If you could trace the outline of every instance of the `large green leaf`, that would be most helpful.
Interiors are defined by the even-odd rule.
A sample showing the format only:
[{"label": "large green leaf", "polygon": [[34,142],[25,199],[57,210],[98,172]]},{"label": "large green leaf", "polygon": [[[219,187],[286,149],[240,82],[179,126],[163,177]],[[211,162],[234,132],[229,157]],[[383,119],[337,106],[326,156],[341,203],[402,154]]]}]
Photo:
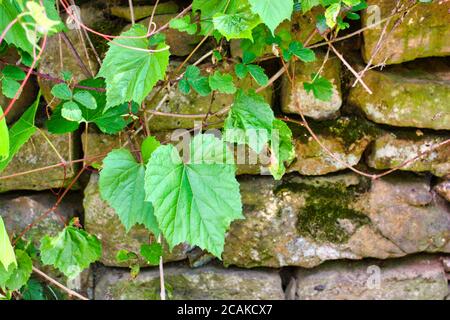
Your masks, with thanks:
[{"label": "large green leaf", "polygon": [[273,34],[279,24],[286,19],[290,19],[292,14],[294,2],[293,0],[248,0],[251,6],[252,11],[260,16],[262,20],[269,28]]},{"label": "large green leaf", "polygon": [[[16,250],[15,252],[17,260],[17,267],[13,269],[9,269],[7,272],[8,278],[4,284],[9,290],[18,290],[26,284],[29,279],[32,272],[32,261],[28,254],[24,251],[20,250]],[[0,273],[4,272],[6,270],[0,270]],[[0,265],[0,269],[2,268]]]},{"label": "large green leaf", "polygon": [[17,264],[16,259],[13,248],[11,245],[2,217],[0,215],[0,265],[3,265],[4,269],[8,269],[10,265],[12,265],[16,266]]},{"label": "large green leaf", "polygon": [[194,0],[192,4],[192,11],[201,11],[201,34],[205,35],[213,31],[214,26],[212,22],[213,16],[218,13],[233,13],[235,9],[237,3],[243,0]]},{"label": "large green leaf", "polygon": [[37,129],[34,124],[36,112],[39,105],[40,97],[40,91],[38,95],[32,106],[30,106],[17,122],[12,126],[9,132],[9,155],[7,158],[0,162],[0,172],[4,170],[16,154],[20,149],[30,138],[35,133]]},{"label": "large green leaf", "polygon": [[41,259],[44,265],[52,265],[65,274],[67,277],[72,278],[76,277],[77,275],[91,264],[99,259],[101,255],[101,243],[96,237],[87,233],[83,230],[76,228],[72,226],[68,226],[55,237],[45,236],[41,239],[41,244],[40,248],[41,254]]},{"label": "large green leaf", "polygon": [[[162,50],[168,46],[163,43],[159,44],[155,49],[163,51],[157,52],[146,52],[145,50],[149,49],[148,40],[145,36],[147,33],[147,28],[140,24],[136,24],[129,30],[121,34],[123,37],[143,37],[141,38],[117,38],[108,45],[110,46],[98,75],[105,78],[107,91],[107,100],[106,109],[119,105],[125,102],[134,101],[140,104],[150,92],[158,80],[164,79],[166,70],[169,62],[169,50]],[[131,47],[126,48],[122,46]]]},{"label": "large green leaf", "polygon": [[225,143],[212,135],[200,135],[195,136],[190,145],[190,161],[183,162],[174,146],[170,145],[161,146],[153,154],[147,165],[145,180],[146,199],[152,202],[155,209],[155,214],[162,232],[170,247],[171,248],[180,243],[186,242],[192,245],[196,245],[220,258],[223,251],[225,234],[232,220],[243,218],[239,185],[235,177],[235,166],[233,162],[233,154],[227,148]]},{"label": "large green leaf", "polygon": [[[90,90],[88,94],[94,98],[95,102],[96,108],[89,108],[85,105],[79,102],[78,106],[82,114],[82,119],[80,122],[76,121],[69,121],[62,116],[62,109],[65,102],[61,102],[55,109],[50,120],[47,121],[47,128],[51,133],[60,134],[71,132],[77,130],[81,122],[94,123],[98,126],[101,131],[108,134],[113,134],[122,130],[130,121],[123,118],[123,116],[129,113],[129,107],[128,102],[105,110],[106,104],[106,94],[100,91]],[[89,79],[81,81],[78,85],[96,88],[104,88],[104,80],[100,78],[96,79]],[[74,96],[78,95],[83,92],[86,94],[87,90],[79,88],[74,88]],[[133,112],[137,111],[137,105],[133,104],[132,107]],[[94,104],[93,100],[91,103]]]},{"label": "large green leaf", "polygon": [[100,174],[99,185],[102,198],[105,200],[114,208],[127,231],[136,224],[143,224],[156,235],[160,234],[153,211],[152,203],[145,201],[144,182],[145,169],[143,164],[137,163],[131,153],[125,149],[118,149],[110,152],[107,157],[103,160],[103,168]]},{"label": "large green leaf", "polygon": [[232,143],[244,144],[248,144],[252,149],[258,153],[262,151],[265,145],[269,140],[272,132],[273,122],[275,118],[272,110],[269,104],[260,96],[252,90],[246,93],[240,89],[236,95],[235,99],[228,116],[224,124],[225,136],[225,140]]},{"label": "large green leaf", "polygon": [[[7,33],[5,37],[6,42],[15,46],[30,54],[33,52],[33,47],[31,43],[27,37],[26,31],[20,23],[15,23]],[[20,11],[17,5],[16,1],[6,0],[2,0],[0,6],[0,30],[4,30],[20,13]]]},{"label": "large green leaf", "polygon": [[284,175],[286,170],[285,163],[290,163],[294,159],[295,155],[295,150],[292,141],[292,133],[290,129],[285,122],[278,119],[275,119],[273,124],[274,128],[273,133],[271,140],[271,153],[272,151],[271,163],[269,169],[272,175],[276,180],[280,180]]},{"label": "large green leaf", "polygon": [[7,159],[9,156],[9,143],[10,145],[9,138],[9,133],[8,128],[6,122],[6,118],[4,115],[2,107],[0,105],[0,117],[2,117],[2,120],[0,120],[0,161]]}]

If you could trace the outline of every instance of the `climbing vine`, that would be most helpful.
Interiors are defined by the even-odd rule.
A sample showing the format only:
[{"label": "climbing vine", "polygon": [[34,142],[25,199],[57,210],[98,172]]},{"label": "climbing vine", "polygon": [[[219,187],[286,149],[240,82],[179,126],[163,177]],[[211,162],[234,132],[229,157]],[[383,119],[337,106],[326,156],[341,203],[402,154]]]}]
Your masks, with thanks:
[{"label": "climbing vine", "polygon": [[[0,107],[0,172],[6,168],[20,149],[38,129],[34,122],[41,94],[14,125],[8,128],[6,118],[45,51],[48,37],[68,31],[57,10],[64,12],[84,30],[102,37],[109,46],[97,75],[77,83],[70,72],[63,71],[51,90],[56,106],[50,113],[45,125],[50,133],[61,134],[84,130],[90,125],[107,134],[122,134],[127,137],[126,147],[111,151],[101,163],[90,161],[105,155],[82,159],[83,168],[58,199],[55,209],[70,188],[89,165],[100,171],[99,185],[102,198],[113,208],[127,231],[137,224],[145,226],[159,243],[143,243],[138,253],[121,250],[117,253],[118,261],[130,264],[133,276],[139,272],[136,262],[140,256],[151,265],[162,264],[162,244],[166,241],[170,250],[181,243],[197,246],[220,259],[223,252],[226,232],[233,220],[244,219],[235,162],[234,146],[243,144],[258,154],[264,152],[268,154],[268,170],[275,179],[282,179],[287,166],[295,158],[291,130],[284,120],[277,118],[261,92],[285,73],[293,80],[288,66],[297,62],[308,63],[316,61],[316,56],[309,43],[313,37],[320,36],[331,49],[340,31],[350,28],[349,21],[360,19],[359,12],[367,7],[364,0],[195,0],[166,25],[158,26],[150,19],[148,25],[135,23],[119,35],[105,35],[84,25],[77,17],[68,0],[0,0],[0,43],[2,52],[13,46],[21,55],[20,64],[4,66],[0,74],[3,94],[11,99],[9,105]],[[84,231],[78,219],[73,219],[54,237],[46,236],[41,239],[39,249],[21,238],[28,230],[18,236],[9,235],[0,216],[0,297],[7,299],[26,295],[33,283],[29,281],[33,268],[33,259],[56,268],[71,279],[101,257],[101,245],[98,239]],[[200,96],[233,95],[233,103],[222,110],[201,115],[169,114],[153,110],[156,115],[202,119],[197,133],[181,150],[166,141],[158,141],[148,129],[145,104],[158,96],[151,92],[173,87],[185,96],[194,92]],[[171,50],[162,31],[170,28],[204,38],[184,61],[173,68],[168,65]],[[297,12],[306,13],[317,9],[312,33],[304,35],[306,41],[302,42],[283,25]],[[303,86],[318,100],[329,101],[332,95],[333,85],[318,69]],[[239,40],[242,55],[231,70],[224,67],[232,59],[227,49],[230,40]],[[204,130],[212,124],[207,121],[214,115],[227,115],[220,124],[222,134],[218,136]],[[270,77],[260,63],[266,59],[279,59],[283,68]],[[214,38],[214,48],[199,58],[192,58],[207,38]],[[248,79],[255,83],[254,89],[243,89],[238,82]],[[208,58],[211,62],[207,69],[199,64]],[[62,167],[70,164],[64,161]]]}]

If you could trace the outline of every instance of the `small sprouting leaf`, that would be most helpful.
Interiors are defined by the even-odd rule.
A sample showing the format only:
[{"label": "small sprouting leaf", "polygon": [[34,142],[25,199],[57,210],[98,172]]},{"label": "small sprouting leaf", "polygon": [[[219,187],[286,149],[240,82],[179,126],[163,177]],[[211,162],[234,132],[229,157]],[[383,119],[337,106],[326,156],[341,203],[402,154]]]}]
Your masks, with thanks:
[{"label": "small sprouting leaf", "polygon": [[251,6],[251,10],[255,13],[259,15],[264,23],[269,27],[273,34],[280,23],[286,19],[290,20],[292,13],[294,4],[294,0],[248,0]]},{"label": "small sprouting leaf", "polygon": [[97,108],[97,104],[95,98],[87,91],[77,91],[79,92],[75,92],[73,96],[73,99],[77,102],[89,109],[94,110]]},{"label": "small sprouting leaf", "polygon": [[64,81],[69,82],[72,78],[73,76],[72,72],[63,70],[62,72],[61,70],[61,77],[62,77]]},{"label": "small sprouting leaf", "polygon": [[124,249],[120,249],[117,253],[116,256],[116,260],[118,263],[122,263],[135,261],[139,258],[138,257],[135,253]]},{"label": "small sprouting leaf", "polygon": [[61,84],[56,84],[51,90],[52,95],[57,98],[63,100],[70,100],[72,97],[72,93],[70,89],[66,83],[59,83]]},{"label": "small sprouting leaf", "polygon": [[8,98],[13,99],[18,91],[20,90],[20,83],[8,77],[4,77],[2,80],[2,94]]},{"label": "small sprouting leaf", "polygon": [[172,19],[169,24],[170,28],[175,29],[176,29],[182,32],[186,32],[191,35],[195,34],[197,31],[197,25],[192,23],[191,22],[191,16],[187,15],[181,18],[173,19]]},{"label": "small sprouting leaf", "polygon": [[13,270],[8,279],[4,285],[10,290],[18,290],[26,284],[29,279],[32,272],[32,261],[28,254],[21,250],[15,250],[17,261],[17,267],[13,269]]},{"label": "small sprouting leaf", "polygon": [[308,93],[312,91],[316,99],[323,101],[330,101],[333,93],[333,86],[331,82],[327,79],[319,75],[313,74],[311,76],[313,80],[311,83],[304,82],[304,88]]},{"label": "small sprouting leaf", "polygon": [[[25,112],[21,117],[11,128],[9,132],[9,153],[8,157],[2,160],[0,158],[0,172],[4,170],[16,154],[20,149],[30,138],[36,131],[37,129],[35,126],[35,117],[37,109],[39,104],[41,93],[39,92],[37,97],[35,101]],[[0,140],[3,141],[3,140],[0,132]]]},{"label": "small sprouting leaf", "polygon": [[213,54],[214,58],[218,61],[221,61],[223,58],[221,53],[217,50],[213,50]]},{"label": "small sprouting leaf", "polygon": [[272,153],[271,162],[269,169],[272,175],[276,180],[280,180],[284,175],[286,170],[285,166],[285,162],[289,163],[294,159],[295,155],[295,150],[292,141],[292,133],[290,129],[285,122],[278,119],[275,119],[273,124],[274,128],[271,140],[271,144],[270,148]]},{"label": "small sprouting leaf", "polygon": [[26,75],[24,71],[20,68],[16,66],[10,65],[6,65],[8,66],[5,66],[1,72],[2,72],[4,76],[10,78],[14,80],[21,81],[25,79]]},{"label": "small sprouting leaf", "polygon": [[287,61],[291,60],[292,55],[294,55],[304,62],[312,62],[316,60],[316,57],[314,51],[308,48],[305,48],[302,43],[301,43],[297,41],[294,41],[289,44],[289,46],[287,50],[283,50],[283,58]]},{"label": "small sprouting leaf", "polygon": [[217,90],[220,92],[228,94],[232,94],[236,92],[236,88],[233,82],[233,77],[229,74],[222,74],[221,72],[217,71],[214,74],[209,76],[209,85],[212,90]]},{"label": "small sprouting leaf", "polygon": [[154,136],[150,136],[145,138],[141,145],[141,153],[144,164],[147,163],[150,158],[152,153],[160,146],[160,143]]},{"label": "small sprouting leaf", "polygon": [[131,101],[141,104],[157,82],[164,79],[167,67],[169,63],[169,47],[163,43],[157,45],[154,52],[149,52],[149,46],[148,41],[145,37],[148,31],[143,25],[136,24],[127,31],[122,33],[120,37],[109,43],[109,48],[98,75],[105,78],[107,91],[106,90],[107,102],[105,110],[123,103]]},{"label": "small sprouting leaf", "polygon": [[[0,105],[0,119],[1,117],[0,124],[0,163],[9,157],[10,141],[8,128],[6,122],[6,118],[4,115],[2,107]],[[0,173],[1,171],[1,165],[0,167]]]},{"label": "small sprouting leaf", "polygon": [[100,173],[99,185],[101,197],[109,203],[112,208],[114,208],[127,232],[136,224],[142,224],[148,228],[153,234],[158,235],[159,231],[153,211],[152,203],[145,201],[144,184],[144,179],[145,169],[143,164],[137,163],[131,153],[125,149],[117,149],[110,152],[107,157],[103,160],[103,168]]},{"label": "small sprouting leaf", "polygon": [[171,248],[180,243],[186,242],[192,245],[196,245],[220,258],[223,251],[225,234],[232,220],[243,218],[239,185],[235,177],[234,155],[222,140],[208,134],[197,134],[190,144],[189,162],[184,163],[175,147],[171,145],[160,146],[153,154],[147,166],[145,178],[145,185],[146,199],[152,202],[155,209],[155,214],[162,232],[170,247]]},{"label": "small sprouting leaf", "polygon": [[190,89],[188,91],[188,85],[193,88],[196,92],[202,96],[206,96],[211,93],[211,89],[209,83],[208,77],[201,76],[200,69],[193,65],[189,65],[187,68],[183,78],[180,82],[181,84],[179,88],[184,93],[189,93]]},{"label": "small sprouting leaf", "polygon": [[41,255],[41,259],[44,265],[52,265],[71,279],[75,277],[92,263],[98,260],[101,256],[101,242],[94,236],[89,234],[85,231],[72,226],[68,226],[56,236],[52,237],[47,235],[42,238],[40,247]]},{"label": "small sprouting leaf", "polygon": [[260,86],[264,86],[268,84],[269,79],[265,73],[264,69],[258,65],[250,64],[246,66],[248,71],[255,80]]},{"label": "small sprouting leaf", "polygon": [[72,101],[68,101],[63,104],[61,111],[61,114],[63,118],[67,120],[76,122],[80,122],[83,120],[82,113],[82,112],[78,104]]},{"label": "small sprouting leaf", "polygon": [[48,18],[45,7],[39,3],[31,1],[27,1],[26,5],[29,14],[34,20],[37,25],[37,30],[42,33],[56,32],[57,28],[60,23],[60,21],[53,20]]},{"label": "small sprouting leaf", "polygon": [[151,244],[142,244],[140,250],[141,255],[143,256],[150,265],[158,265],[160,261],[160,257],[162,256],[162,248],[161,244],[157,243],[153,243]]},{"label": "small sprouting leaf", "polygon": [[236,94],[235,99],[228,116],[224,123],[225,137],[225,141],[241,144],[248,144],[252,149],[258,153],[262,151],[266,143],[269,141],[273,126],[274,114],[269,104],[265,101],[263,97],[257,94],[253,90],[246,93],[240,89]]},{"label": "small sprouting leaf", "polygon": [[0,268],[2,264],[3,265],[4,269],[8,270],[10,265],[17,266],[16,258],[14,252],[14,250],[10,242],[2,217],[0,215]]},{"label": "small sprouting leaf", "polygon": [[245,64],[241,63],[235,65],[235,72],[238,77],[242,79],[245,78],[248,72],[247,66]]}]

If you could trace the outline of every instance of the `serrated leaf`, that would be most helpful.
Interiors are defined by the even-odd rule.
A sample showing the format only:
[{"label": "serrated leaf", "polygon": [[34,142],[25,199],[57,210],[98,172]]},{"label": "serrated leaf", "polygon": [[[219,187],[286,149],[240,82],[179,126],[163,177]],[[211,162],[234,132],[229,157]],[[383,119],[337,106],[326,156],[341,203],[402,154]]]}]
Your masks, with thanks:
[{"label": "serrated leaf", "polygon": [[200,34],[204,35],[208,34],[213,31],[214,26],[212,22],[213,16],[218,13],[230,13],[235,12],[237,5],[240,0],[194,0],[192,3],[192,12],[201,11],[201,18],[200,22],[201,26]]},{"label": "serrated leaf", "polygon": [[264,86],[268,84],[269,79],[265,73],[264,69],[261,67],[257,65],[250,64],[246,66],[248,71],[255,80],[260,86]]},{"label": "serrated leaf", "polygon": [[301,3],[301,5],[303,13],[305,13],[309,11],[314,7],[319,5],[320,4],[320,0],[302,0]]},{"label": "serrated leaf", "polygon": [[286,170],[285,163],[290,163],[294,159],[295,155],[295,150],[292,141],[292,133],[290,129],[285,122],[278,119],[275,119],[273,123],[274,131],[271,140],[271,149],[272,153],[271,162],[269,169],[272,175],[276,180],[280,180],[284,175]]},{"label": "serrated leaf", "polygon": [[122,263],[134,261],[138,259],[137,255],[133,252],[123,249],[120,249],[116,254],[116,260],[118,263]]},{"label": "serrated leaf", "polygon": [[47,300],[44,292],[44,288],[42,284],[38,281],[32,278],[31,278],[21,290],[21,293],[23,300]]},{"label": "serrated leaf", "polygon": [[[17,47],[28,53],[32,54],[33,50],[33,47],[31,43],[28,39],[26,32],[22,25],[16,22],[11,28],[5,35],[5,39],[7,43],[12,44]],[[0,30],[5,30],[6,28],[20,13],[19,9],[10,1],[2,1],[0,8]]]},{"label": "serrated leaf", "polygon": [[315,98],[322,101],[330,101],[332,97],[333,91],[333,86],[331,82],[327,79],[321,76],[317,76],[314,74],[310,75],[313,79],[314,80],[310,83],[304,82],[304,88],[308,93],[312,91],[314,95]]},{"label": "serrated leaf", "polygon": [[97,108],[97,104],[95,98],[87,91],[79,91],[75,93],[74,92],[73,98],[74,100],[83,106],[89,109],[94,110]]},{"label": "serrated leaf", "polygon": [[236,88],[233,82],[233,77],[229,74],[222,73],[216,70],[214,74],[209,76],[209,85],[212,90],[216,90],[220,92],[228,94],[232,94],[236,92]]},{"label": "serrated leaf", "polygon": [[338,3],[334,3],[332,4],[326,9],[325,14],[326,24],[331,28],[333,28],[336,24],[338,15],[339,15],[341,8],[341,4],[340,2]]},{"label": "serrated leaf", "polygon": [[72,97],[72,93],[70,89],[66,83],[61,83],[54,86],[53,86],[51,90],[51,94],[55,97],[62,100],[70,100]]},{"label": "serrated leaf", "polygon": [[206,96],[211,93],[211,89],[209,83],[209,81],[207,77],[202,76],[199,68],[193,65],[189,65],[187,68],[183,78],[180,82],[184,80],[186,81],[181,84],[180,90],[184,93],[189,93],[190,89],[188,90],[186,83],[191,87],[199,94],[202,96]]},{"label": "serrated leaf", "polygon": [[189,15],[183,16],[185,17],[170,20],[169,24],[170,28],[178,30],[182,32],[185,32],[191,35],[195,34],[197,31],[197,25],[191,23],[191,18]]},{"label": "serrated leaf", "polygon": [[186,163],[183,162],[174,146],[170,145],[161,146],[153,154],[147,165],[145,180],[146,199],[154,204],[155,215],[165,238],[171,248],[180,243],[186,242],[192,245],[196,245],[220,258],[223,251],[225,233],[233,220],[243,218],[239,185],[235,177],[235,165],[229,160],[233,161],[233,154],[227,148],[223,141],[211,135],[198,134],[190,144],[190,161]]},{"label": "serrated leaf", "polygon": [[24,71],[20,68],[16,66],[10,65],[6,65],[1,72],[6,77],[10,78],[14,80],[21,81],[25,79],[26,75]]},{"label": "serrated leaf", "polygon": [[5,284],[6,287],[10,290],[18,290],[26,284],[29,279],[32,272],[32,261],[30,257],[29,257],[27,253],[21,250],[15,250],[16,257],[17,261],[17,266],[18,267],[14,268]]},{"label": "serrated leaf", "polygon": [[294,4],[293,0],[249,0],[250,5],[252,11],[260,16],[262,20],[269,28],[274,35],[275,30],[281,22],[287,19],[290,20],[292,13]]},{"label": "serrated leaf", "polygon": [[141,145],[141,153],[144,164],[147,163],[150,158],[152,153],[160,146],[160,142],[153,136],[149,136],[144,139],[144,140]]},{"label": "serrated leaf", "polygon": [[44,265],[52,265],[55,267],[70,279],[75,277],[92,263],[98,260],[101,256],[101,242],[94,236],[89,234],[83,230],[76,228],[72,226],[68,226],[55,237],[45,236],[41,239],[41,244],[40,248],[41,254],[41,259]]},{"label": "serrated leaf", "polygon": [[125,149],[117,149],[110,152],[107,157],[103,160],[103,168],[100,173],[99,185],[101,197],[109,203],[112,208],[114,208],[127,232],[136,224],[142,224],[148,228],[155,236],[159,234],[158,226],[153,211],[153,207],[151,203],[145,201],[144,182],[145,169],[143,165],[137,162],[129,151]]},{"label": "serrated leaf", "polygon": [[15,80],[12,79],[7,77],[4,77],[2,80],[2,94],[8,98],[13,99],[20,88],[20,83]]},{"label": "serrated leaf", "polygon": [[245,78],[248,72],[247,66],[245,64],[241,63],[235,65],[235,72],[238,77],[242,79]]},{"label": "serrated leaf", "polygon": [[225,141],[241,144],[248,144],[255,152],[260,153],[263,149],[266,143],[269,141],[273,126],[273,122],[275,118],[272,110],[270,106],[264,99],[253,91],[246,93],[240,89],[235,96],[235,100],[224,124],[225,136]]},{"label": "serrated leaf", "polygon": [[5,159],[0,161],[0,172],[4,170],[16,154],[20,149],[30,138],[37,130],[34,124],[36,112],[40,102],[41,93],[39,92],[37,97],[35,101],[25,112],[21,117],[11,128],[9,132],[9,156]]},{"label": "serrated leaf", "polygon": [[[107,91],[106,90],[107,100],[106,109],[131,101],[141,104],[157,82],[164,79],[166,70],[169,63],[169,57],[170,53],[167,46],[163,43],[156,46],[155,50],[163,50],[158,52],[147,52],[148,48],[148,40],[144,37],[147,33],[147,28],[140,24],[136,24],[127,31],[120,35],[124,37],[117,38],[110,43],[107,53],[100,70],[98,76],[105,78]],[[140,38],[124,38],[126,37],[142,37]],[[126,48],[122,46],[131,47]]]},{"label": "serrated leaf", "polygon": [[253,14],[250,11],[247,10],[243,11],[229,14],[225,14],[219,13],[213,16],[213,20],[214,28],[220,32],[228,41],[232,39],[248,39],[253,40],[252,31],[261,21],[258,16]]},{"label": "serrated leaf", "polygon": [[[10,156],[9,155],[10,141],[8,128],[6,122],[6,118],[4,115],[2,107],[0,105],[0,119],[1,117],[0,124],[0,164],[6,159]],[[1,168],[0,171],[1,173]]]},{"label": "serrated leaf", "polygon": [[13,248],[10,242],[8,234],[5,227],[4,222],[1,216],[0,217],[0,267],[3,265],[4,269],[8,270],[10,265],[17,266],[17,263]]},{"label": "serrated leaf", "polygon": [[302,43],[295,41],[290,43],[288,49],[287,53],[283,52],[283,57],[284,55],[285,60],[290,60],[291,56],[294,55],[304,62],[312,62],[316,60],[316,57],[314,51],[308,48],[305,48]]},{"label": "serrated leaf", "polygon": [[83,121],[82,112],[78,104],[72,101],[67,101],[62,105],[61,114],[63,118],[69,121],[79,122]]},{"label": "serrated leaf", "polygon": [[163,252],[161,244],[157,243],[153,243],[151,244],[145,244],[141,245],[140,252],[141,254],[146,260],[150,265],[158,265]]}]

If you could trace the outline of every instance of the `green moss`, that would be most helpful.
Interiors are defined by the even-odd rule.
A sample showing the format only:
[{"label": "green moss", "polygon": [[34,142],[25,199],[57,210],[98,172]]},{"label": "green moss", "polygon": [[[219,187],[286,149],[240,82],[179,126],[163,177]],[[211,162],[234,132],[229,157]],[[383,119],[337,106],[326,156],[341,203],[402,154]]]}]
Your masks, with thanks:
[{"label": "green moss", "polygon": [[346,187],[342,184],[334,184],[314,185],[303,183],[290,183],[281,186],[281,189],[286,188],[290,190],[296,190],[305,194],[305,204],[299,211],[298,216],[297,229],[300,235],[308,237],[320,242],[345,243],[351,235],[340,223],[343,219],[349,220],[354,227],[357,228],[370,223],[370,219],[363,213],[351,208],[351,204],[355,201],[360,192],[367,187],[364,183],[357,186]]}]

